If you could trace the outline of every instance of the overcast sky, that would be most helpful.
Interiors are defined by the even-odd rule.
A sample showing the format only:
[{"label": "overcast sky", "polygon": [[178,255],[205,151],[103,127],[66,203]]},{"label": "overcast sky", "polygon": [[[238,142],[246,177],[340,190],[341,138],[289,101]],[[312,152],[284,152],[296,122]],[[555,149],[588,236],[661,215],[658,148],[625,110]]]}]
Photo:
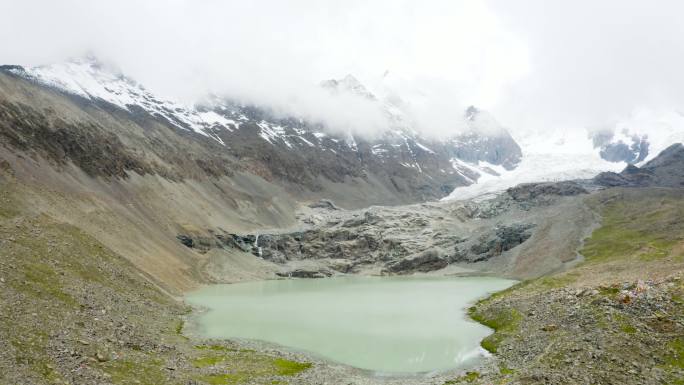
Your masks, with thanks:
[{"label": "overcast sky", "polygon": [[591,0],[515,0],[466,1],[254,0],[247,1],[187,0],[59,0],[0,0],[0,63],[39,65],[90,52],[114,64],[149,88],[189,103],[210,91],[250,101],[339,115],[332,106],[321,105],[312,90],[322,80],[352,73],[371,88],[399,91],[423,110],[426,126],[450,121],[472,103],[490,111],[507,126],[534,129],[608,126],[640,109],[684,111],[684,1]]}]

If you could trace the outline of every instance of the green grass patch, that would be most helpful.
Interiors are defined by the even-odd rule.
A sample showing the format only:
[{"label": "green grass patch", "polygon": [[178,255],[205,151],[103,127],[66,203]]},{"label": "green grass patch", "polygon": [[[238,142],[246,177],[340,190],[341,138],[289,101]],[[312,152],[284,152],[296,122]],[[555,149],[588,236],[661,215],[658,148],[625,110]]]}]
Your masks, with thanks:
[{"label": "green grass patch", "polygon": [[151,359],[141,359],[139,360],[116,360],[101,364],[102,369],[111,376],[112,383],[119,385],[150,385],[169,384],[171,383],[164,372],[161,360]]},{"label": "green grass patch", "polygon": [[298,362],[275,357],[247,349],[238,350],[219,345],[197,345],[196,349],[205,354],[192,359],[192,364],[197,368],[211,368],[214,373],[197,377],[197,379],[212,385],[253,383],[255,381],[263,381],[258,383],[270,384],[279,377],[289,377],[294,376],[310,368],[313,364],[304,362]]},{"label": "green grass patch", "polygon": [[22,267],[24,274],[24,281],[13,283],[13,288],[18,291],[44,300],[57,300],[70,307],[74,307],[77,303],[72,296],[65,292],[58,275],[51,266],[44,263],[28,263]]},{"label": "green grass patch", "polygon": [[0,160],[0,219],[10,219],[15,217],[20,214],[20,206],[17,201],[13,196],[14,192],[12,187],[3,177],[2,163]]},{"label": "green grass patch", "polygon": [[515,370],[508,368],[504,366],[501,366],[499,370],[500,374],[504,375],[504,376],[508,375],[512,375],[515,374]]},{"label": "green grass patch", "polygon": [[221,352],[234,352],[238,350],[231,348],[220,345],[196,345],[195,348],[199,350],[205,350]]},{"label": "green grass patch", "polygon": [[578,272],[568,272],[559,274],[540,278],[534,281],[534,286],[539,287],[546,290],[565,287],[577,281],[580,276]]},{"label": "green grass patch", "polygon": [[27,325],[14,323],[9,323],[4,326],[11,330],[9,342],[15,350],[14,361],[16,365],[29,367],[31,372],[36,375],[51,383],[61,379],[60,374],[54,370],[55,365],[46,353],[49,337],[44,331],[31,331]]},{"label": "green grass patch", "polygon": [[623,333],[630,334],[636,334],[638,330],[629,317],[625,315],[621,314],[616,314],[614,317],[614,321],[618,326],[618,327]]},{"label": "green grass patch", "polygon": [[505,337],[515,334],[522,319],[522,314],[514,308],[502,307],[491,308],[484,310],[477,310],[480,309],[476,306],[469,309],[469,314],[471,318],[493,329],[494,333],[484,338],[481,342],[482,347],[492,353],[496,353],[500,344]]},{"label": "green grass patch", "polygon": [[274,360],[274,364],[278,370],[278,374],[284,376],[292,376],[310,368],[313,365],[310,363],[304,363],[282,359],[279,358]]},{"label": "green grass patch", "polygon": [[684,369],[684,337],[678,337],[669,343],[668,347],[673,353],[666,358],[666,364],[673,367],[680,369]]},{"label": "green grass patch", "polygon": [[210,385],[225,385],[240,384],[245,383],[251,378],[243,373],[228,373],[226,374],[215,374],[207,375],[199,377],[200,380]]},{"label": "green grass patch", "polygon": [[225,361],[226,360],[226,356],[206,356],[198,358],[197,358],[192,361],[193,365],[198,368],[202,368],[216,365]]},{"label": "green grass patch", "polygon": [[680,199],[662,198],[653,193],[654,196],[648,195],[640,196],[636,202],[631,198],[622,196],[600,208],[602,219],[601,227],[595,230],[587,240],[581,252],[586,258],[588,263],[597,263],[631,257],[646,261],[658,260],[670,255],[674,246],[684,239],[684,201]]},{"label": "green grass patch", "polygon": [[454,380],[450,380],[445,382],[444,385],[452,385],[466,382],[467,383],[471,383],[475,381],[480,378],[480,373],[475,371],[471,371],[469,372],[468,372],[464,375]]}]

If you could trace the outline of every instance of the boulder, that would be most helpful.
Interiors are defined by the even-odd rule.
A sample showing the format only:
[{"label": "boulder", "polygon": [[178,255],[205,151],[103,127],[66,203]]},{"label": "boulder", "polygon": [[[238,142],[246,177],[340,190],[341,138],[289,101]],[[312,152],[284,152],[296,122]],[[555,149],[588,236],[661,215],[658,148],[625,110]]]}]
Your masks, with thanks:
[{"label": "boulder", "polygon": [[296,269],[288,271],[278,272],[275,274],[281,277],[296,278],[324,278],[332,276],[333,274],[331,271],[323,268],[319,269]]},{"label": "boulder", "polygon": [[470,244],[470,247],[457,245],[454,249],[454,255],[449,259],[453,262],[477,262],[490,259],[503,253],[523,243],[531,237],[534,224],[526,224],[518,223],[520,224],[500,225],[495,228],[493,233],[483,235]]},{"label": "boulder", "polygon": [[189,236],[182,234],[180,234],[175,237],[181,242],[181,243],[187,247],[192,248],[194,247],[194,240]]},{"label": "boulder", "polygon": [[406,273],[418,271],[425,272],[442,269],[448,265],[448,261],[444,258],[438,250],[434,249],[429,249],[419,254],[410,256],[387,265],[387,271],[394,273]]},{"label": "boulder", "polygon": [[322,199],[317,202],[311,204],[307,207],[314,208],[319,208],[329,210],[339,210],[339,209],[333,202],[333,201],[326,199]]}]

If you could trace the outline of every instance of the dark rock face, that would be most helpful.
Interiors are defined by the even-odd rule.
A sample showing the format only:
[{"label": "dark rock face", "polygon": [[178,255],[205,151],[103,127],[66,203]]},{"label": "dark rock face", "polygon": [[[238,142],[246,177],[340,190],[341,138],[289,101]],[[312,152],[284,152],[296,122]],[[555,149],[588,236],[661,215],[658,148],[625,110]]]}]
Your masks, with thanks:
[{"label": "dark rock face", "polygon": [[577,182],[569,181],[563,181],[565,182],[531,183],[521,184],[517,186],[507,189],[507,193],[516,201],[528,201],[536,199],[542,196],[570,196],[584,194],[589,192]]},{"label": "dark rock face", "polygon": [[448,261],[441,256],[440,252],[434,249],[429,249],[417,255],[407,257],[398,261],[391,263],[387,266],[387,271],[394,273],[403,273],[419,271],[420,272],[427,272],[442,269],[448,265]]},{"label": "dark rock face", "polygon": [[322,199],[317,202],[313,203],[308,206],[311,208],[321,208],[331,210],[339,210],[339,208],[330,200],[326,199]]},{"label": "dark rock face", "polygon": [[504,226],[498,226],[495,230],[493,234],[484,235],[477,239],[468,249],[461,246],[456,246],[454,255],[452,262],[477,262],[487,260],[502,254],[504,252],[510,250],[523,243],[532,236],[532,229],[536,226],[533,224],[515,224]]},{"label": "dark rock face", "polygon": [[486,137],[475,134],[465,134],[457,137],[457,141],[462,144],[455,145],[452,151],[453,157],[463,160],[467,162],[475,163],[482,161],[497,165],[501,165],[508,170],[514,169],[520,161],[522,157],[522,153],[521,149],[515,140],[509,135]]},{"label": "dark rock face", "polygon": [[637,163],[645,159],[648,154],[649,144],[645,139],[641,139],[636,141],[630,146],[622,142],[608,144],[601,147],[600,156],[604,159],[611,162],[618,162]]},{"label": "dark rock face", "polygon": [[194,247],[194,240],[190,237],[186,235],[180,234],[175,237],[184,245],[187,247],[192,248]]},{"label": "dark rock face", "polygon": [[23,67],[19,65],[0,65],[0,71],[16,71],[23,72],[25,71],[24,67]]},{"label": "dark rock face", "polygon": [[592,181],[600,186],[611,187],[680,187],[684,186],[684,145],[677,143],[662,151],[658,156],[641,167],[637,167],[633,165],[628,165],[621,173],[605,172],[598,175]]},{"label": "dark rock face", "polygon": [[[472,131],[463,133],[456,136],[450,140],[449,147],[445,150],[450,153],[451,157],[460,159],[468,162],[475,163],[482,161],[496,165],[500,165],[509,170],[514,169],[520,161],[522,157],[522,151],[520,147],[512,137],[509,132],[498,125],[491,116],[479,110],[472,105],[466,110],[465,118]],[[481,132],[488,132],[485,136]]]},{"label": "dark rock face", "polygon": [[333,272],[329,270],[325,269],[312,270],[302,269],[296,269],[290,271],[282,272],[278,272],[275,274],[281,277],[294,278],[324,278],[332,276]]},{"label": "dark rock face", "polygon": [[142,175],[155,172],[163,173],[161,169],[145,161],[125,147],[118,137],[102,127],[92,123],[71,123],[52,116],[47,112],[39,111],[30,105],[8,103],[0,99],[0,144],[5,144],[16,149],[40,155],[58,166],[64,166],[70,161],[80,167],[83,171],[92,176],[100,176],[125,178],[128,171],[134,171]]},{"label": "dark rock face", "polygon": [[655,181],[655,175],[649,170],[639,168],[633,165],[629,165],[620,173],[606,172],[598,174],[593,180],[598,184],[607,187],[645,187],[654,185]]},{"label": "dark rock face", "polygon": [[535,207],[542,206],[552,205],[558,198],[583,194],[589,193],[582,183],[573,181],[558,182],[529,183],[523,184],[507,189],[506,193],[495,199],[478,202],[467,202],[457,208],[454,214],[458,217],[464,220],[476,218],[487,219],[498,216],[514,207],[527,211]]},{"label": "dark rock face", "polygon": [[632,135],[627,143],[621,140],[613,141],[614,133],[610,131],[599,131],[594,134],[592,138],[594,147],[600,149],[600,156],[605,160],[612,162],[616,162],[637,163],[642,161],[649,155],[649,143],[646,136],[640,137],[637,135]]},{"label": "dark rock face", "polygon": [[676,143],[665,149],[655,158],[644,165],[641,169],[652,173],[656,176],[657,182],[662,186],[677,187],[684,186],[684,145],[681,143]]},{"label": "dark rock face", "polygon": [[196,235],[180,234],[175,237],[187,247],[196,249],[199,253],[204,253],[213,248],[219,248],[238,249],[244,252],[249,252],[257,256],[261,256],[261,250],[256,245],[257,237],[254,235],[249,235],[243,236],[222,231],[218,232],[214,231],[209,231],[210,235]]},{"label": "dark rock face", "polygon": [[264,235],[259,236],[258,246],[261,250],[263,258],[279,263],[283,263],[289,260],[316,259],[352,259],[356,264],[373,262],[378,259],[382,260],[389,255],[405,255],[406,251],[401,244],[390,239],[382,239],[381,236],[367,233],[362,233],[343,227],[337,227],[329,229],[316,229],[286,234]]}]

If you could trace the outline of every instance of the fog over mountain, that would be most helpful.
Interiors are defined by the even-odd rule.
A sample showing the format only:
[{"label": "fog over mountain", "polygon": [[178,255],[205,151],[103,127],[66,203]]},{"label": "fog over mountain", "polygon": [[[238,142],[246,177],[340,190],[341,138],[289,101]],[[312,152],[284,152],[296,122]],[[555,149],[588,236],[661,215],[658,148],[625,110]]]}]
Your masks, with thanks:
[{"label": "fog over mountain", "polygon": [[[656,137],[663,131],[683,131],[678,114],[684,101],[684,78],[678,75],[684,59],[683,26],[677,19],[684,7],[680,2],[603,1],[599,4],[587,0],[559,5],[537,0],[510,3],[506,1],[432,1],[424,5],[408,1],[287,2],[261,0],[249,2],[191,1],[108,2],[27,0],[22,2],[3,0],[0,27],[3,38],[1,60],[3,64],[42,65],[92,53],[160,94],[192,104],[211,92],[269,106],[285,114],[293,113],[328,122],[333,127],[362,127],[363,132],[382,130],[385,123],[371,106],[354,98],[332,98],[319,87],[320,81],[352,74],[378,97],[402,101],[422,132],[438,134],[453,133],[464,109],[471,104],[491,112],[518,137],[552,131],[560,138],[569,130],[612,130],[624,122],[641,135]],[[644,114],[654,117],[642,122]]]},{"label": "fog over mountain", "polygon": [[162,385],[276,384],[295,385],[684,384],[684,363],[684,2],[671,0],[425,0],[0,0],[0,385]]}]

